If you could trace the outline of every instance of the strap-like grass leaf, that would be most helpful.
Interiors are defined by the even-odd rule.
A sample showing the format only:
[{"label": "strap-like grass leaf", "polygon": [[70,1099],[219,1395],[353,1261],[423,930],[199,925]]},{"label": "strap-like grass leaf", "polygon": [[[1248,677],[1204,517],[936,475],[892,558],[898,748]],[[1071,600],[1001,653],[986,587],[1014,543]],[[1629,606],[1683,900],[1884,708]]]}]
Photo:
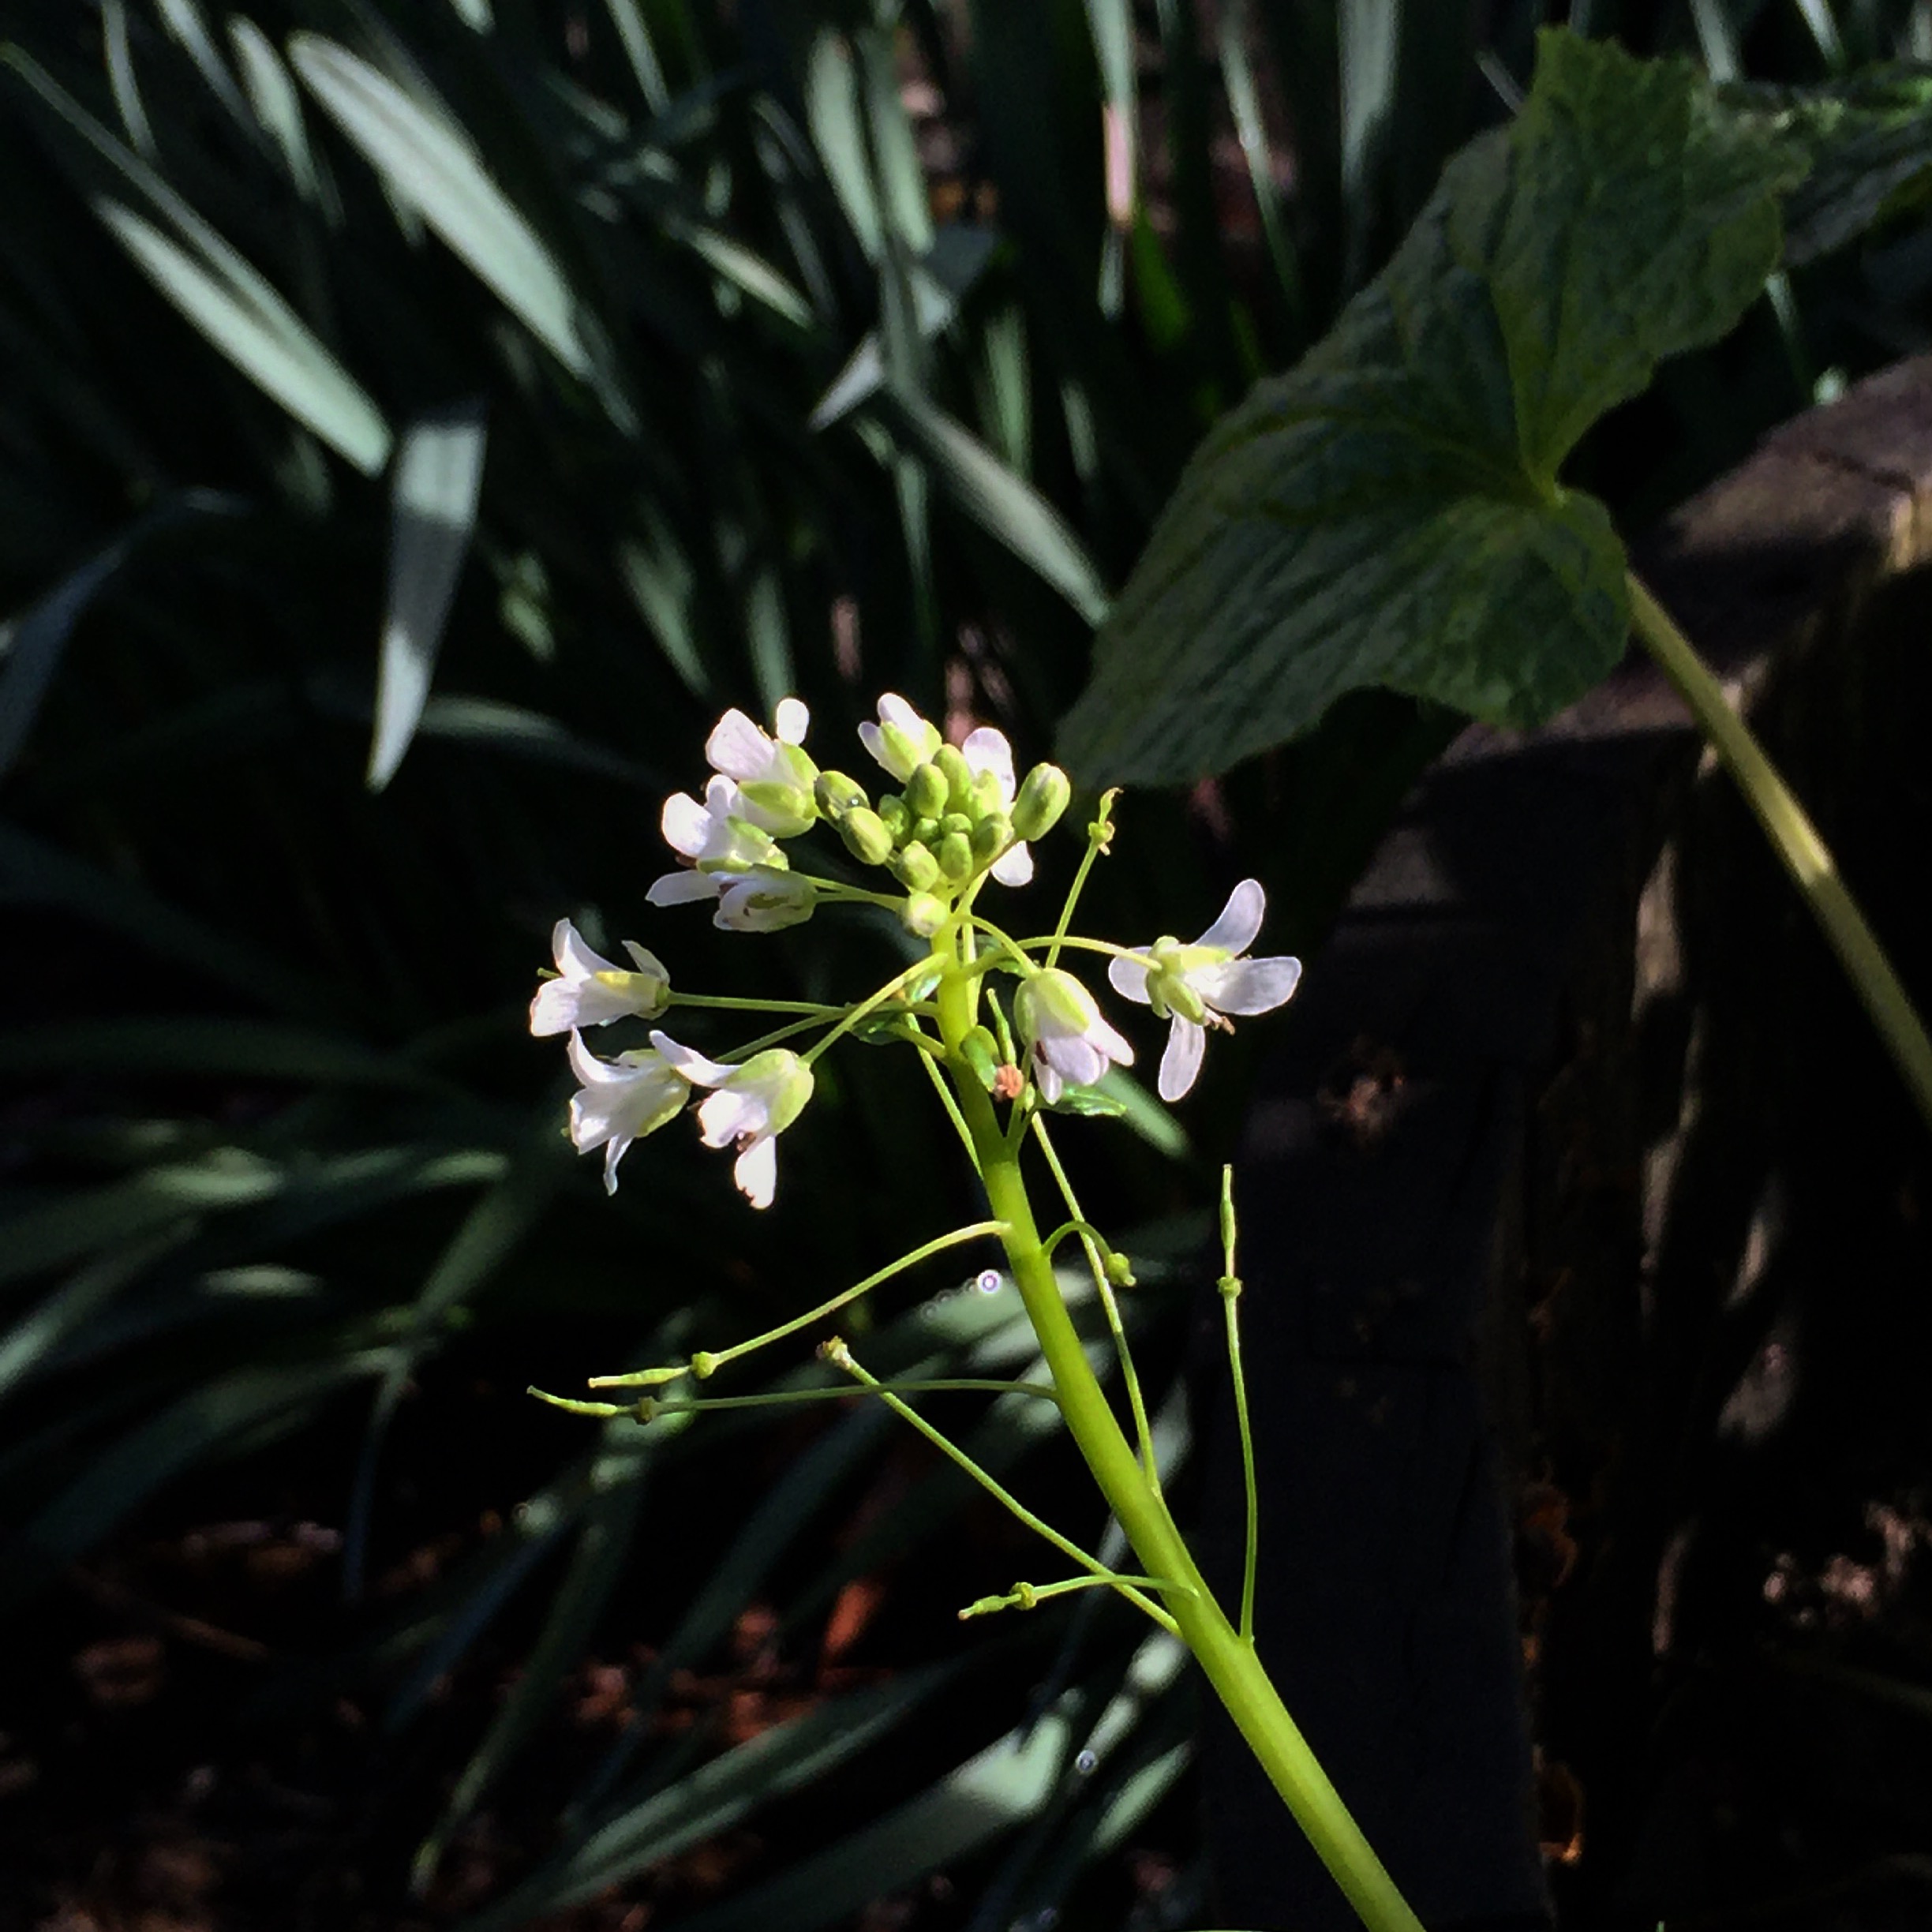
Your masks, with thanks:
[{"label": "strap-like grass leaf", "polygon": [[144,539],[193,513],[233,514],[243,507],[239,500],[197,490],[155,507],[62,582],[0,635],[6,635],[6,655],[0,661],[0,777],[9,770],[24,743],[73,628],[99,591]]},{"label": "strap-like grass leaf", "polygon": [[112,196],[95,191],[90,196],[97,213],[160,293],[226,357],[273,399],[364,474],[376,474],[388,459],[391,436],[381,412],[270,283],[142,160],[120,144],[28,56],[17,48],[0,46],[0,66],[10,67],[58,119],[155,209],[174,231],[171,236]]},{"label": "strap-like grass leaf", "polygon": [[882,222],[867,151],[860,106],[859,77],[848,43],[829,25],[821,28],[812,43],[803,78],[806,113],[814,144],[845,218],[867,259],[877,262],[882,250]]},{"label": "strap-like grass leaf", "polygon": [[287,68],[266,34],[247,16],[236,13],[229,17],[227,30],[244,89],[254,117],[280,155],[291,178],[305,199],[317,204],[332,221],[340,212],[309,142],[298,92]]},{"label": "strap-like grass leaf", "polygon": [[467,404],[414,422],[405,432],[397,451],[391,490],[392,522],[387,613],[381,643],[376,716],[368,775],[369,788],[380,792],[395,773],[421,717],[447,612],[474,528],[485,455],[485,432],[481,405]]},{"label": "strap-like grass leaf", "polygon": [[434,1089],[444,1084],[405,1061],[336,1034],[246,1017],[172,1015],[152,1017],[109,1014],[95,1019],[0,1032],[0,1074],[90,1072],[133,1076],[186,1074],[216,1080],[263,1080]]},{"label": "strap-like grass leaf", "polygon": [[953,419],[921,398],[898,393],[892,398],[894,416],[907,426],[938,484],[964,512],[1055,589],[1089,623],[1098,623],[1107,611],[1109,598],[1098,571],[1076,535],[1050,502]]},{"label": "strap-like grass leaf", "polygon": [[10,1603],[90,1547],[175,1474],[205,1459],[242,1432],[273,1425],[285,1430],[298,1425],[319,1402],[350,1382],[381,1371],[394,1351],[380,1346],[343,1351],[318,1349],[316,1359],[297,1364],[249,1366],[233,1371],[193,1391],[118,1440],[77,1480],[54,1496],[0,1551],[0,1604]]},{"label": "strap-like grass leaf", "polygon": [[289,43],[289,58],[297,73],[346,137],[377,170],[391,195],[418,211],[425,222],[569,370],[589,379],[593,361],[578,325],[577,301],[550,250],[486,171],[474,151],[440,117],[429,112],[376,68],[339,44],[314,33],[300,32]]},{"label": "strap-like grass leaf", "polygon": [[1532,724],[1572,701],[1608,672],[1626,640],[1623,552],[1600,503],[1557,485],[1557,467],[1596,418],[1645,388],[1658,360],[1723,335],[1755,298],[1778,259],[1778,194],[1803,174],[1803,156],[1758,122],[1728,110],[1686,61],[1642,64],[1613,47],[1546,32],[1533,92],[1518,119],[1463,150],[1388,268],[1294,371],[1260,384],[1197,451],[1100,641],[1094,679],[1064,724],[1063,753],[1084,777],[1170,784],[1224,770],[1247,755],[1309,731],[1344,691],[1380,684],[1502,723]]},{"label": "strap-like grass leaf", "polygon": [[[1061,1706],[1015,1728],[909,1803],[737,1899],[685,1922],[689,1932],[758,1932],[781,1925],[790,1932],[815,1932],[881,1895],[898,1889],[978,1849],[1036,1814],[1064,1778],[1083,1732],[1078,1697],[1069,1696]],[[1156,1635],[1144,1644],[1129,1683],[1103,1713],[1096,1729],[1112,1735],[1178,1673],[1185,1653],[1174,1639]]]},{"label": "strap-like grass leaf", "polygon": [[[819,1780],[906,1721],[956,1672],[957,1666],[938,1665],[901,1673],[886,1683],[833,1698],[735,1747],[666,1790],[611,1820],[555,1866],[540,1872],[496,1907],[461,1928],[461,1932],[508,1932],[534,1917],[582,1900],[645,1866],[728,1830],[759,1805]],[[788,1923],[781,1918],[754,1922],[773,1926]]]}]

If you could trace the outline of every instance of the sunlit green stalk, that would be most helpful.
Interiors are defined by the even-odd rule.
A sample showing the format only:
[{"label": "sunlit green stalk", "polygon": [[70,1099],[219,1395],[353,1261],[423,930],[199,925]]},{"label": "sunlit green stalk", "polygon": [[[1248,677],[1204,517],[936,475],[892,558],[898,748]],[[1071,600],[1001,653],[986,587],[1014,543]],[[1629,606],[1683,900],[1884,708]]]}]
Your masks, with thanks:
[{"label": "sunlit green stalk", "polygon": [[1694,717],[1733,777],[1777,852],[1800,890],[1896,1064],[1928,1125],[1932,1125],[1932,1041],[1878,938],[1844,884],[1827,847],[1754,736],[1726,697],[1721,685],[1661,605],[1633,573],[1627,579],[1636,634],[1689,706]]},{"label": "sunlit green stalk", "polygon": [[1002,1224],[990,1219],[960,1228],[924,1243],[814,1308],[767,1331],[718,1351],[698,1351],[684,1365],[590,1378],[590,1387],[653,1387],[691,1375],[703,1380],[735,1360],[825,1320],[890,1279],[951,1248],[1001,1234]]},{"label": "sunlit green stalk", "polygon": [[[1085,1221],[1072,1185],[1054,1148],[1044,1119],[1035,1113],[1030,1125],[1078,1234],[1108,1325],[1127,1395],[1144,1468],[1150,1484],[1158,1494],[1161,1487],[1151,1428],[1136,1368],[1114,1292],[1098,1246]],[[1058,1234],[1046,1244],[1043,1252],[1050,1258]]]},{"label": "sunlit green stalk", "polygon": [[1251,1642],[1246,1641],[1215,1601],[1163,1500],[1150,1483],[1094,1374],[1057,1284],[1032,1212],[1017,1148],[1009,1145],[989,1099],[972,1074],[960,1046],[975,1022],[978,979],[954,970],[941,982],[938,1004],[960,1108],[972,1135],[992,1215],[1004,1224],[1007,1260],[1060,1396],[1069,1430],[1147,1572],[1176,1585],[1169,1616],[1326,1866],[1372,1932],[1421,1932],[1421,1923],[1403,1899],[1282,1705]]},{"label": "sunlit green stalk", "polygon": [[1245,1383],[1238,1316],[1238,1301],[1243,1286],[1235,1267],[1237,1227],[1233,1199],[1233,1169],[1223,1166],[1219,1215],[1225,1267],[1217,1286],[1223,1302],[1226,1350],[1229,1359],[1243,1465],[1245,1503],[1245,1556],[1239,1630],[1242,1642],[1252,1644],[1253,1616],[1258,1562],[1259,1508],[1257,1474]]},{"label": "sunlit green stalk", "polygon": [[1103,1584],[1115,1589],[1170,1632],[1177,1633],[1175,1619],[1132,1583],[1080,1547],[1024,1506],[977,1462],[856,1361],[842,1341],[827,1344],[826,1356],[882,1400],[950,1460],[1007,1508],[1017,1518]]}]

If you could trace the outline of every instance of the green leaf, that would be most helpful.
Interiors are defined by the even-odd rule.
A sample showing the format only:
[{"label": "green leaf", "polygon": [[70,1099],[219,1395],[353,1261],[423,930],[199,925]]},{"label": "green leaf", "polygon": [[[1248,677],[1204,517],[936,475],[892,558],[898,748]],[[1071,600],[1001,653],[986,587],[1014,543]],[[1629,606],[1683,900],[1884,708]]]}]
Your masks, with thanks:
[{"label": "green leaf", "polygon": [[1621,654],[1627,631],[1623,552],[1601,503],[1557,485],[1557,467],[1595,419],[1645,388],[1659,359],[1721,337],[1754,298],[1778,260],[1778,196],[1803,174],[1803,155],[1762,123],[1728,111],[1685,61],[1642,64],[1612,46],[1546,32],[1532,95],[1514,125],[1479,138],[1458,155],[1395,258],[1297,369],[1260,384],[1196,452],[1100,640],[1094,679],[1064,723],[1064,759],[1088,779],[1172,784],[1225,770],[1250,754],[1307,732],[1345,691],[1377,684],[1511,725],[1539,722],[1590,688]]},{"label": "green leaf", "polygon": [[961,510],[1051,586],[1089,623],[1098,623],[1108,608],[1108,595],[1097,568],[1074,532],[1044,496],[952,417],[919,397],[897,391],[890,397],[893,416],[908,429],[937,480]]},{"label": "green leaf", "polygon": [[0,777],[10,769],[24,743],[73,628],[104,586],[148,537],[193,514],[234,515],[245,508],[240,499],[192,489],[148,511],[12,624],[0,627],[0,643],[6,653],[0,659]]},{"label": "green leaf", "polygon": [[1923,68],[1889,66],[1865,70],[1841,82],[1803,88],[1744,84],[1723,90],[1726,103],[1741,113],[1762,116],[1769,129],[1802,146],[1810,157],[1810,170],[1788,196],[1784,209],[1786,264],[1797,267],[1844,246],[1878,225],[1919,209],[1932,197],[1932,77]]},{"label": "green leaf", "polygon": [[757,1807],[818,1780],[903,1723],[955,1672],[957,1665],[941,1664],[903,1672],[886,1683],[829,1700],[730,1750],[660,1793],[616,1815],[552,1867],[538,1874],[462,1932],[509,1932],[534,1915],[580,1901],[642,1868],[729,1829]]},{"label": "green leaf", "polygon": [[[944,1865],[962,1859],[1039,1812],[1066,1779],[1075,1747],[1087,1733],[1079,1696],[1069,1693],[1045,1713],[1031,1717],[903,1807],[796,1864],[773,1880],[690,1921],[693,1932],[751,1932],[751,1929],[783,1925],[790,1932],[816,1932],[872,1899],[910,1884]],[[1174,1639],[1157,1634],[1144,1642],[1128,1687],[1101,1713],[1091,1733],[1101,1755],[1148,1699],[1167,1688],[1178,1673],[1186,1653]]]},{"label": "green leaf", "polygon": [[147,200],[174,229],[174,238],[93,185],[99,163],[74,170],[98,215],[161,294],[244,374],[362,473],[374,475],[388,460],[391,434],[380,410],[309,330],[276,289],[141,159],[120,144],[29,57],[15,47],[0,47],[0,65],[10,68],[65,126]]},{"label": "green leaf", "polygon": [[421,105],[368,62],[323,36],[299,32],[288,44],[290,64],[338,126],[378,171],[391,195],[417,211],[439,236],[573,373],[588,379],[594,361],[579,328],[578,302],[549,249],[485,170],[474,149],[452,125]]},{"label": "green leaf", "polygon": [[473,402],[418,420],[405,432],[397,451],[392,477],[391,534],[387,615],[381,642],[376,713],[367,781],[371,791],[381,791],[396,770],[422,715],[443,629],[475,522],[486,441],[483,406]]}]

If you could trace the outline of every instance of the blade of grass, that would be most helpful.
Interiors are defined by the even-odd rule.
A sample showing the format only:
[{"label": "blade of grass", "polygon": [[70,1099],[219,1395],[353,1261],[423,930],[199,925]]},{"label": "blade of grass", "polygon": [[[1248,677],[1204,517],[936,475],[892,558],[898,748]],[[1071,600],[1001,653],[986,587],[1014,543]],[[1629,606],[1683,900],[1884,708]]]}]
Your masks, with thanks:
[{"label": "blade of grass", "polygon": [[551,252],[485,170],[473,148],[456,136],[442,118],[422,107],[376,67],[334,41],[305,31],[290,37],[290,64],[346,138],[361,152],[394,195],[408,204],[568,370],[588,381],[596,365],[580,326],[580,306]]},{"label": "blade of grass", "polygon": [[366,779],[370,791],[382,791],[399,767],[423,712],[444,624],[475,522],[486,444],[483,405],[474,401],[417,420],[405,431],[398,447],[391,484],[392,522],[387,613],[381,642],[375,722]]}]

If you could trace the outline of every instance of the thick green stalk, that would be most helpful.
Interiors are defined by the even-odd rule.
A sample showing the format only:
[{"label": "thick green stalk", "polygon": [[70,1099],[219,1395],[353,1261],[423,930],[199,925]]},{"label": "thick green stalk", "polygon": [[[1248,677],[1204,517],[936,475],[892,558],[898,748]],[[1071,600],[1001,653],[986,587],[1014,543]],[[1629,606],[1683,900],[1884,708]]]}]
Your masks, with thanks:
[{"label": "thick green stalk", "polygon": [[1842,880],[1831,853],[1750,731],[1728,702],[1720,684],[1656,598],[1633,574],[1627,580],[1635,632],[1686,702],[1701,728],[1729,771],[1816,919],[1885,1043],[1928,1125],[1932,1127],[1932,1041],[1877,937]]},{"label": "thick green stalk", "polygon": [[1016,1146],[1009,1146],[989,1099],[957,1050],[975,1020],[978,979],[953,965],[938,990],[939,1017],[960,1110],[974,1142],[991,1212],[1002,1223],[1008,1264],[1058,1390],[1068,1428],[1148,1574],[1174,1588],[1164,1594],[1166,1607],[1185,1641],[1314,1848],[1372,1932],[1423,1932],[1421,1928],[1288,1714],[1250,1642],[1245,1642],[1215,1600],[1162,1499],[1150,1483],[1095,1376],[1061,1297],[1033,1215]]}]

